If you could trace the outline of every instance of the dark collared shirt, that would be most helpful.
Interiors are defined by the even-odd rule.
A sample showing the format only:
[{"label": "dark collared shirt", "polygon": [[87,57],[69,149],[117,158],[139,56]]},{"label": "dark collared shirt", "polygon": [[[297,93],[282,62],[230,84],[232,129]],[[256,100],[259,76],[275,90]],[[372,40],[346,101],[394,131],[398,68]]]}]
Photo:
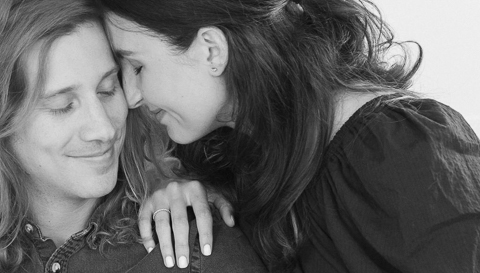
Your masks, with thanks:
[{"label": "dark collared shirt", "polygon": [[38,272],[59,273],[87,272],[91,273],[124,272],[132,273],[139,272],[190,272],[194,273],[205,272],[266,272],[266,269],[240,229],[227,227],[218,217],[214,217],[212,256],[205,257],[201,254],[198,233],[195,220],[190,220],[189,244],[190,248],[189,267],[182,269],[176,267],[170,270],[164,266],[162,257],[158,246],[149,254],[140,243],[124,244],[113,246],[106,244],[105,249],[105,255],[101,255],[95,245],[89,244],[89,237],[96,233],[97,225],[93,220],[87,228],[73,235],[61,246],[57,248],[52,240],[42,236],[40,229],[35,224],[28,222],[25,226],[25,231],[32,243],[33,251],[33,256],[25,260],[18,272],[34,273]]}]

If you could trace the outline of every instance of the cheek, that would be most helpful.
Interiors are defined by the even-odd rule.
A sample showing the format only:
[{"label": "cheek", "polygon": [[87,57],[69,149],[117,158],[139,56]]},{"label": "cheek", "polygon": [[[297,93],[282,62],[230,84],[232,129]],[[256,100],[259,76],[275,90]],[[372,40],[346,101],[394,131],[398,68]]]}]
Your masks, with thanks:
[{"label": "cheek", "polygon": [[160,94],[160,89],[167,89],[167,91],[169,87],[168,82],[162,80],[165,78],[163,74],[153,72],[151,73],[145,73],[139,80],[139,86],[138,86],[142,93],[143,97],[147,102],[151,104],[158,105],[161,103],[160,97],[161,93]]},{"label": "cheek", "polygon": [[122,127],[126,126],[125,125],[128,113],[128,108],[126,103],[127,102],[123,103],[121,108],[118,109],[117,118],[118,122],[123,125]]},{"label": "cheek", "polygon": [[174,66],[168,66],[164,63],[160,62],[156,62],[145,68],[137,79],[139,88],[145,101],[149,104],[161,108],[168,107],[168,105],[179,98],[184,88],[181,87],[188,83],[192,84],[190,79],[186,77],[184,73],[180,73]]},{"label": "cheek", "polygon": [[127,115],[128,113],[128,108],[125,96],[123,95],[120,91],[108,105],[108,114],[113,124],[115,124],[117,128],[120,128],[125,127]]},{"label": "cheek", "polygon": [[44,162],[46,156],[50,156],[55,147],[61,143],[62,137],[61,131],[52,129],[51,131],[39,130],[39,128],[31,127],[21,129],[11,137],[10,143],[13,152],[15,156],[19,161],[23,169],[27,171],[28,173],[35,172],[42,162]]},{"label": "cheek", "polygon": [[15,158],[17,158],[22,166],[25,166],[25,161],[26,161],[24,149],[27,143],[23,137],[24,136],[17,133],[10,138],[8,145],[9,144],[13,153]]},{"label": "cheek", "polygon": [[136,75],[134,75],[132,66],[130,65],[124,65],[123,67],[122,65],[122,70],[123,76],[122,74],[123,80],[123,91],[127,99],[132,97],[134,96],[136,91],[140,89],[140,81]]}]

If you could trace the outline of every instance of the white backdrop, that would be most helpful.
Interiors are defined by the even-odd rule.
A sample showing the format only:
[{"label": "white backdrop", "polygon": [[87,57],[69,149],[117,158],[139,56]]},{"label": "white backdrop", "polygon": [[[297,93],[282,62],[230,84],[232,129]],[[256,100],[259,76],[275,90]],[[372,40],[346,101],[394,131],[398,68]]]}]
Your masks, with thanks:
[{"label": "white backdrop", "polygon": [[480,137],[480,0],[372,0],[380,9],[384,18],[394,31],[397,40],[414,40],[421,44],[424,51],[424,59],[412,89],[447,104],[461,113]]}]

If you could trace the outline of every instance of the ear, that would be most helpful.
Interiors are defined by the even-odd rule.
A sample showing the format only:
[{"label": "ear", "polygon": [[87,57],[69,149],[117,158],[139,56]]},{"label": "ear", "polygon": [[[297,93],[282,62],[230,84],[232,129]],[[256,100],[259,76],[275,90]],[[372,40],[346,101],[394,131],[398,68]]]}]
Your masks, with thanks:
[{"label": "ear", "polygon": [[206,27],[200,29],[197,34],[196,41],[196,45],[200,51],[201,63],[205,65],[205,68],[209,70],[209,73],[213,76],[220,76],[224,71],[228,62],[228,44],[225,36],[223,32],[219,29],[215,27]]}]

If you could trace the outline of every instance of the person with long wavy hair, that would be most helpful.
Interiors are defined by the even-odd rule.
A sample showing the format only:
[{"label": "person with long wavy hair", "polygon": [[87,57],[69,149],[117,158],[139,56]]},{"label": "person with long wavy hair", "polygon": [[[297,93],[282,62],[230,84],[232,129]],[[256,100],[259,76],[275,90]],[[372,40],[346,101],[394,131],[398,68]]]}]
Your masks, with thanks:
[{"label": "person with long wavy hair", "polygon": [[[181,160],[187,175],[196,177],[206,185],[230,196],[241,226],[272,272],[479,272],[480,210],[480,140],[459,113],[432,99],[424,98],[409,89],[422,57],[421,46],[416,56],[410,53],[408,44],[395,42],[393,35],[374,4],[364,0],[135,0],[99,0],[109,39],[122,64],[124,86],[130,108],[146,106],[167,130],[176,156]],[[163,206],[152,206],[149,215]]]},{"label": "person with long wavy hair", "polygon": [[[142,109],[129,110],[119,79],[119,66],[115,61],[102,25],[100,13],[90,2],[78,0],[1,0],[0,6],[0,272],[148,272],[163,272],[168,270],[159,258],[160,248],[148,251],[142,246],[137,222],[140,205],[155,184],[147,179],[146,162],[156,170],[157,178],[167,179],[175,176],[172,171],[178,164],[166,152],[167,141],[157,141],[154,148],[151,136],[158,140],[168,137],[153,126],[154,122]],[[215,247],[223,250],[209,257],[200,256],[195,220],[191,219],[190,246],[193,250],[189,259],[197,261],[188,268],[174,272],[222,272],[236,270],[243,272],[265,272],[263,265],[241,231],[228,228],[215,222],[213,234],[217,238]]]}]

